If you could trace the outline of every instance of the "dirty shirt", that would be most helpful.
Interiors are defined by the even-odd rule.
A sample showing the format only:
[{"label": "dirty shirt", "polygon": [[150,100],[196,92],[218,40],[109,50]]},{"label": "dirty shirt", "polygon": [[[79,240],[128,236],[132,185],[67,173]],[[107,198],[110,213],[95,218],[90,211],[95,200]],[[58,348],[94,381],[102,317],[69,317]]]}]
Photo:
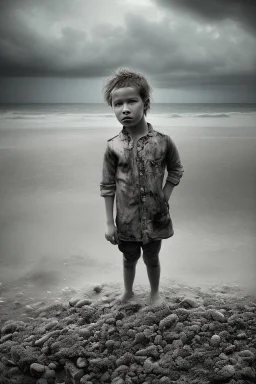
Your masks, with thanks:
[{"label": "dirty shirt", "polygon": [[163,190],[163,182],[166,171],[167,175],[166,181],[178,186],[183,173],[183,168],[180,161],[179,153],[172,139],[167,135],[154,130],[148,122],[148,134],[138,139],[137,143],[135,147],[132,139],[124,126],[122,130],[118,135],[108,140],[103,160],[102,179],[100,186],[100,193],[102,197],[111,196],[116,196],[116,223],[118,239],[125,241],[139,241],[145,243],[170,237],[174,234],[172,221],[170,215],[169,205],[165,198]]}]

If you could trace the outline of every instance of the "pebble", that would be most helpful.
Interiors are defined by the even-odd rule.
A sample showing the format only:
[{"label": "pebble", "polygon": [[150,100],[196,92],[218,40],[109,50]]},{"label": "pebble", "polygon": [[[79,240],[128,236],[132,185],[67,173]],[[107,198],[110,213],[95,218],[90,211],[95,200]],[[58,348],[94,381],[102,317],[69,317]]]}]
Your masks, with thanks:
[{"label": "pebble", "polygon": [[95,287],[94,285],[93,291],[97,293],[100,293],[102,290],[102,286],[100,285],[96,285]]},{"label": "pebble", "polygon": [[162,328],[170,327],[177,322],[178,322],[179,319],[177,315],[176,314],[172,314],[166,317],[162,320],[160,321],[159,325],[159,329],[164,329]]},{"label": "pebble", "polygon": [[226,365],[218,372],[218,376],[222,379],[227,379],[232,377],[235,373],[235,369],[233,365]]},{"label": "pebble", "polygon": [[55,363],[50,363],[49,365],[48,363],[48,368],[51,370],[55,370],[57,367]]},{"label": "pebble", "polygon": [[226,355],[222,352],[219,356],[220,359],[224,360],[228,360],[229,359],[227,355]]},{"label": "pebble", "polygon": [[241,373],[244,378],[253,379],[255,379],[256,376],[255,373],[251,367],[244,367],[243,369],[242,367]]},{"label": "pebble", "polygon": [[85,358],[79,357],[76,362],[77,367],[80,368],[86,368],[84,367],[88,366],[88,362]]},{"label": "pebble", "polygon": [[46,368],[44,365],[36,363],[34,363],[30,365],[30,372],[32,376],[40,376],[45,372]]},{"label": "pebble", "polygon": [[181,301],[180,306],[182,306],[186,308],[195,308],[199,306],[199,304],[195,299],[191,298],[186,298]]},{"label": "pebble", "polygon": [[41,379],[37,380],[36,384],[48,384],[48,383],[47,379],[43,378],[39,378]]},{"label": "pebble", "polygon": [[90,305],[92,304],[92,300],[86,298],[86,299],[79,300],[75,305],[75,307],[81,308],[82,307],[86,305]]},{"label": "pebble", "polygon": [[241,350],[243,351],[239,351],[238,354],[240,357],[244,359],[249,361],[253,361],[255,358],[255,357],[254,353],[249,350]]},{"label": "pebble", "polygon": [[73,307],[77,304],[76,303],[81,299],[77,298],[71,298],[69,301],[69,305]]},{"label": "pebble", "polygon": [[244,332],[240,333],[237,335],[238,340],[239,339],[246,339],[247,337],[246,333]]},{"label": "pebble", "polygon": [[210,314],[213,320],[221,322],[224,322],[225,320],[225,316],[219,311],[215,310],[211,310]]},{"label": "pebble", "polygon": [[143,367],[146,373],[148,373],[152,372],[152,371],[154,368],[154,364],[151,359],[147,358],[149,359],[146,359],[143,365]]},{"label": "pebble", "polygon": [[219,335],[216,334],[212,336],[210,340],[210,344],[213,346],[218,347],[221,341],[221,339]]}]

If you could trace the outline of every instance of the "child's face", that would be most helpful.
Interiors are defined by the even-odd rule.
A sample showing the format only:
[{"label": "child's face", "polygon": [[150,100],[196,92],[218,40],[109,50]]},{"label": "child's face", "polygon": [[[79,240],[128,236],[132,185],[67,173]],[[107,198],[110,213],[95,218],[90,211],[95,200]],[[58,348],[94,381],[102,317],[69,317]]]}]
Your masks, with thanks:
[{"label": "child's face", "polygon": [[144,107],[145,109],[144,103],[141,97],[137,88],[133,87],[122,87],[124,88],[114,89],[111,94],[112,98],[112,108],[118,121],[124,126],[130,127],[134,126],[141,120],[144,115]]}]

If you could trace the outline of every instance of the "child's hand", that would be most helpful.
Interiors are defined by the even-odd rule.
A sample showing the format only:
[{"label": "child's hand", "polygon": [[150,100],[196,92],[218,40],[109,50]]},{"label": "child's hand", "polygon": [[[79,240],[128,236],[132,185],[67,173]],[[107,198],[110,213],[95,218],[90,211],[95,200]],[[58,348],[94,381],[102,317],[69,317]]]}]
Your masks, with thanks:
[{"label": "child's hand", "polygon": [[105,234],[105,238],[109,241],[114,245],[118,244],[117,229],[115,225],[113,224],[109,225],[108,224],[106,230]]}]

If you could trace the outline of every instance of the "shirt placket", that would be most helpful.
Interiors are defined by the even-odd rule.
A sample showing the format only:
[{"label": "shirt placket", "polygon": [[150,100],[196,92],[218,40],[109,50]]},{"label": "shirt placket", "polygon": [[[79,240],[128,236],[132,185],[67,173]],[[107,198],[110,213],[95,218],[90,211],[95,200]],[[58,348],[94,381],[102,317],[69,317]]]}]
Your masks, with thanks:
[{"label": "shirt placket", "polygon": [[147,225],[146,224],[147,220],[146,205],[145,207],[146,197],[146,180],[145,167],[143,157],[143,150],[144,146],[143,143],[138,140],[137,145],[137,163],[139,179],[139,186],[140,196],[139,200],[140,208],[140,213],[141,225],[142,235],[144,238],[144,233],[146,229]]}]

